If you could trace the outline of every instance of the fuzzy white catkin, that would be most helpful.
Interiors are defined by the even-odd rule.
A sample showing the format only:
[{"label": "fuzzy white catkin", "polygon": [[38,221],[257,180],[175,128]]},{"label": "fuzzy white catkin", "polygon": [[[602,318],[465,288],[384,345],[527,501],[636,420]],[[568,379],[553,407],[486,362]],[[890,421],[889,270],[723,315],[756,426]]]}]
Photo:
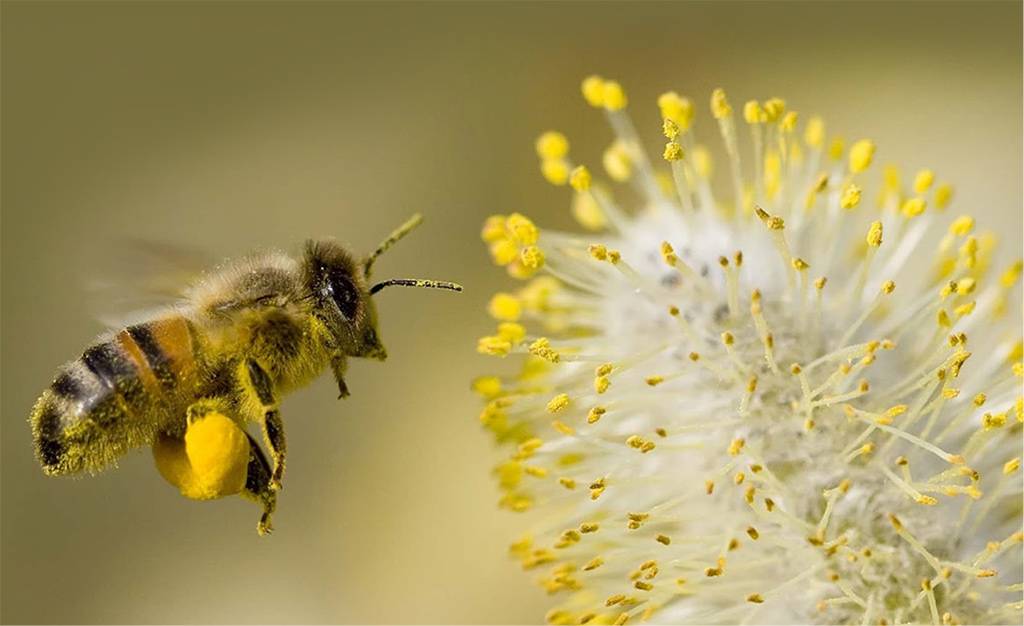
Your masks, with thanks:
[{"label": "fuzzy white catkin", "polygon": [[609,176],[638,200],[631,211],[570,158],[568,141],[557,132],[544,133],[536,143],[545,179],[574,189],[573,213],[590,235],[541,230],[521,214],[492,216],[482,231],[494,260],[526,285],[494,297],[488,310],[500,322],[496,334],[480,339],[479,352],[498,356],[519,355],[523,369],[514,375],[479,377],[473,387],[487,402],[480,419],[509,453],[496,472],[504,506],[523,515],[525,530],[510,551],[556,600],[546,619],[554,623],[1022,623],[1021,426],[1020,262],[996,268],[994,235],[974,232],[974,219],[950,213],[951,188],[923,169],[906,188],[891,167],[876,184],[873,141],[827,143],[822,120],[813,118],[799,131],[797,117],[781,99],[747,103],[738,121],[723,91],[715,90],[710,105],[724,144],[723,187],[733,193],[729,203],[714,196],[710,153],[695,142],[692,103],[671,92],[658,99],[668,142],[657,165],[644,153],[626,111],[626,95],[618,83],[591,76],[582,85],[588,104],[605,110],[616,136],[602,161]]}]

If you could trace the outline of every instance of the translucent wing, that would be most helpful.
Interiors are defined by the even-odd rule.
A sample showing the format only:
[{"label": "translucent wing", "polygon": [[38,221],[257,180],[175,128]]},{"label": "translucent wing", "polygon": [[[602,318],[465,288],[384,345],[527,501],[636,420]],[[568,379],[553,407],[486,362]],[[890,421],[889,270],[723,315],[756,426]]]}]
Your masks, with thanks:
[{"label": "translucent wing", "polygon": [[217,268],[218,259],[204,251],[177,244],[134,238],[115,241],[89,254],[80,267],[81,272],[79,283],[83,288],[87,309],[104,325],[113,329],[123,327],[125,323],[147,317],[146,312],[181,305],[190,286],[200,281],[204,274]]}]

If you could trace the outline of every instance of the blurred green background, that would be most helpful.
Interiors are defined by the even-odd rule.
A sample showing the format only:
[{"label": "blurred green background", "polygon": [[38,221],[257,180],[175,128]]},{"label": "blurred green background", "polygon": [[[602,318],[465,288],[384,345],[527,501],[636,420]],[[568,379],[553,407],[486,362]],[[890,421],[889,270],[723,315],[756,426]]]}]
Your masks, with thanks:
[{"label": "blurred green background", "polygon": [[[832,129],[877,140],[879,162],[931,168],[957,186],[956,212],[968,211],[1021,245],[1021,3],[657,3],[475,4],[2,2],[2,622],[304,622],[515,623],[540,621],[547,600],[504,554],[522,521],[496,508],[497,492],[487,473],[498,456],[480,427],[467,381],[493,364],[474,353],[475,339],[492,328],[482,309],[492,292],[507,283],[478,240],[479,224],[488,213],[523,210],[545,225],[569,227],[568,192],[548,186],[538,175],[532,140],[550,126],[568,132],[578,158],[595,165],[610,135],[600,114],[584,107],[578,80],[594,71],[624,82],[638,126],[657,145],[656,94],[673,87],[701,106],[698,131],[713,140],[705,103],[712,87],[723,85],[735,103],[781,94],[801,113],[822,113]],[[256,536],[257,507],[237,498],[208,503],[186,501],[156,475],[148,451],[128,456],[118,470],[87,480],[45,479],[32,456],[27,414],[59,364],[76,356],[101,329],[83,303],[82,276],[88,277],[97,252],[129,237],[167,241],[230,257],[260,246],[294,246],[308,237],[333,236],[364,251],[415,210],[425,213],[426,225],[377,264],[379,276],[428,276],[462,281],[464,295],[393,289],[378,297],[389,363],[352,363],[349,400],[338,402],[328,378],[284,401],[291,455],[273,537]]]}]

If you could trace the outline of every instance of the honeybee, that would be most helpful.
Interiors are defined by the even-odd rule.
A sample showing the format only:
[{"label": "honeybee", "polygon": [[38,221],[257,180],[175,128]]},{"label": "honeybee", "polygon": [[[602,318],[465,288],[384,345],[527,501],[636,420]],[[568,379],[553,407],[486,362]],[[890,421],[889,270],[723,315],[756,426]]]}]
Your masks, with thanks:
[{"label": "honeybee", "polygon": [[[369,284],[374,261],[422,221],[418,213],[397,229],[371,254],[359,260],[336,242],[310,240],[299,258],[276,252],[257,255],[226,265],[185,290],[182,303],[100,338],[76,360],[64,365],[34,405],[30,419],[37,458],[48,476],[101,471],[131,449],[151,444],[158,471],[185,496],[203,500],[238,493],[263,506],[257,530],[268,534],[285,467],[286,441],[279,406],[282,395],[307,384],[330,366],[342,399],[350,394],[344,378],[348,356],[385,360],[386,352],[380,337],[374,295],[389,286],[410,286],[462,291],[462,286],[446,281],[395,279]],[[259,423],[271,462],[244,427],[249,422]]]}]

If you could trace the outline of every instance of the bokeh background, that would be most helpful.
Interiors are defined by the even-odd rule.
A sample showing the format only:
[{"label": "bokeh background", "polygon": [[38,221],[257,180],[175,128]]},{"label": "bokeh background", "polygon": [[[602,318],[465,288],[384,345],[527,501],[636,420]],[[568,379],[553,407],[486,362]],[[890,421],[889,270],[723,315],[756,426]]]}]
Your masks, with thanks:
[{"label": "bokeh background", "polygon": [[[600,114],[586,108],[577,90],[580,78],[595,71],[624,82],[641,132],[657,146],[656,95],[669,87],[690,95],[704,110],[711,88],[724,85],[734,102],[782,94],[800,112],[823,114],[832,129],[877,139],[879,162],[931,168],[957,185],[956,211],[971,211],[1021,251],[1021,3],[488,3],[474,4],[7,2],[2,7],[2,622],[296,622],[519,623],[540,621],[547,600],[504,554],[521,521],[496,507],[497,493],[487,473],[498,456],[478,424],[468,380],[493,364],[474,353],[475,338],[492,329],[482,307],[507,278],[490,264],[477,232],[487,213],[523,210],[545,225],[571,227],[566,190],[549,187],[538,175],[532,139],[550,126],[568,132],[579,159],[595,164],[610,135]],[[74,357],[101,329],[85,303],[81,281],[100,267],[97,254],[127,239],[151,239],[231,257],[259,246],[294,246],[308,237],[333,236],[364,251],[415,210],[426,214],[425,226],[378,263],[379,276],[429,276],[462,281],[466,294],[391,289],[378,298],[390,362],[351,364],[351,399],[338,403],[328,378],[284,401],[291,456],[273,537],[260,539],[254,531],[258,508],[238,498],[207,503],[187,502],[157,476],[147,450],[127,457],[118,470],[84,480],[48,480],[36,467],[25,417],[59,363]],[[703,109],[698,123],[710,139],[713,130]]]}]

